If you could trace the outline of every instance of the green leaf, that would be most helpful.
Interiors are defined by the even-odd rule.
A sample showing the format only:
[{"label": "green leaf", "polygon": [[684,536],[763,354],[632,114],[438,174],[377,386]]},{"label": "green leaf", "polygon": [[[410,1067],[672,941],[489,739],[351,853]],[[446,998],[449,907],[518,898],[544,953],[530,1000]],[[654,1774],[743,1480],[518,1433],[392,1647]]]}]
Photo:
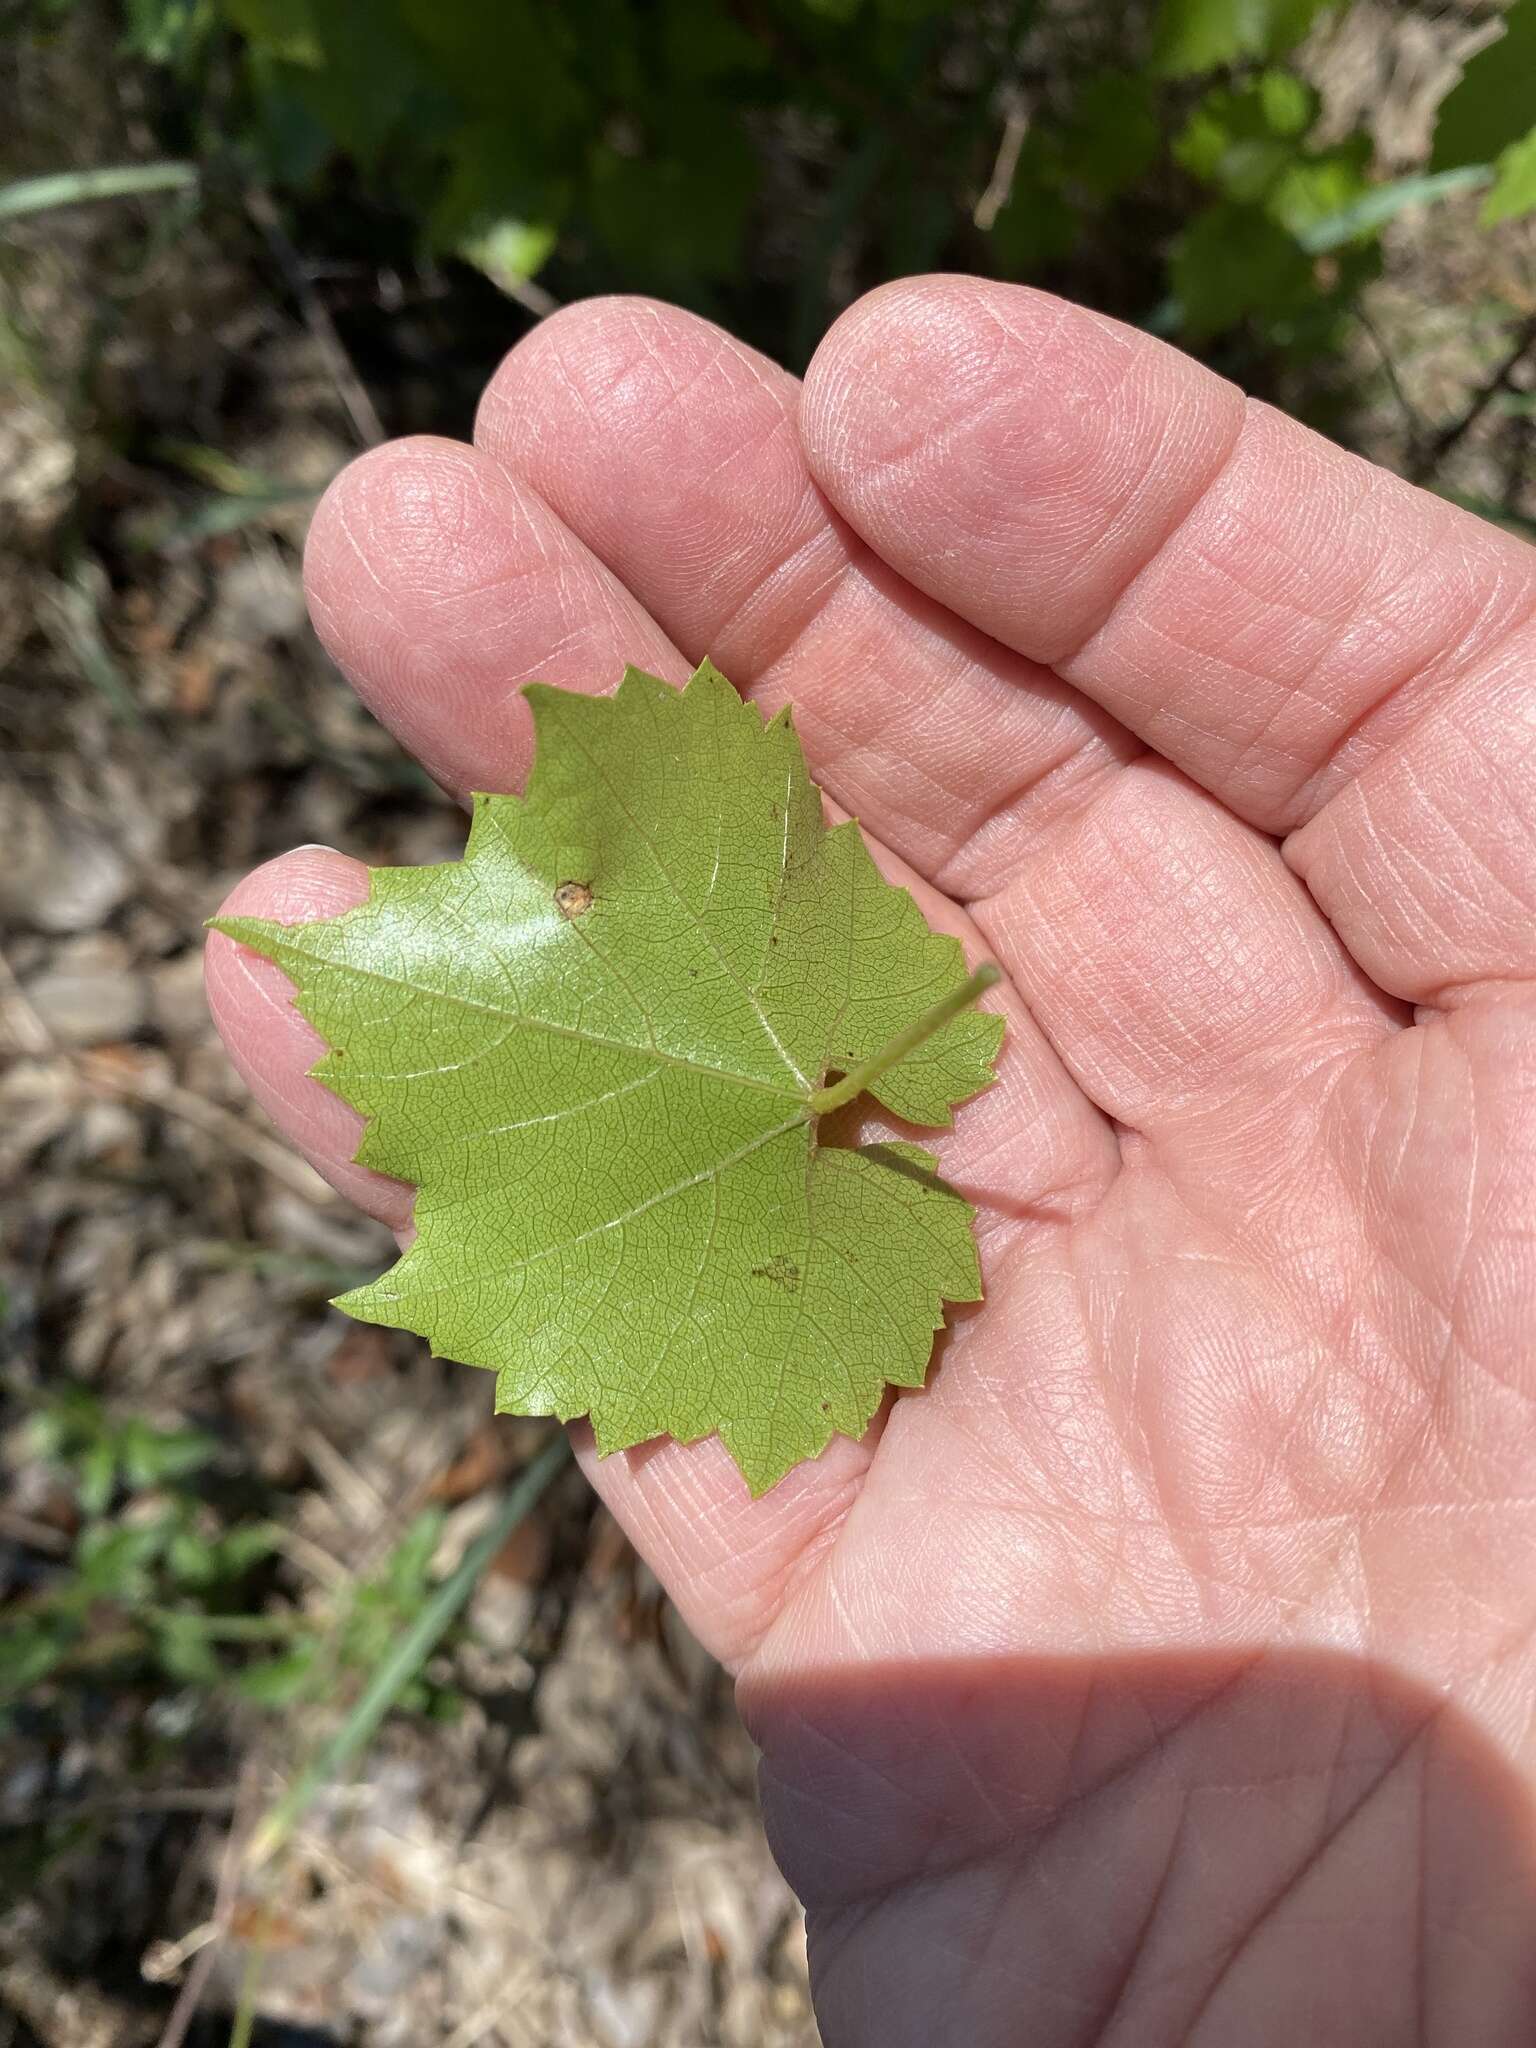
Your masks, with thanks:
[{"label": "green leaf", "polygon": [[1479,217],[1483,225],[1490,226],[1504,220],[1517,218],[1536,209],[1536,126],[1528,134],[1502,151],[1495,166],[1495,180],[1483,204]]},{"label": "green leaf", "polygon": [[1362,135],[1327,150],[1299,155],[1276,183],[1266,202],[1267,213],[1304,245],[1311,230],[1321,222],[1335,219],[1370,192],[1369,165],[1371,150],[1370,139]]},{"label": "green leaf", "polygon": [[191,66],[205,44],[214,25],[206,0],[125,0],[123,49],[150,62],[176,68]]},{"label": "green leaf", "polygon": [[1220,204],[1197,216],[1177,241],[1170,268],[1171,283],[1181,308],[1183,332],[1199,340],[1223,331],[1252,315],[1282,319],[1299,311],[1318,295],[1310,259],[1292,236],[1258,209]]},{"label": "green leaf", "polygon": [[1536,74],[1536,0],[1517,0],[1504,19],[1504,33],[1470,59],[1461,79],[1440,105],[1436,123],[1430,169],[1436,170],[1466,163],[1484,163],[1527,136],[1532,124]]},{"label": "green leaf", "polygon": [[130,1603],[147,1597],[150,1589],[149,1568],[164,1548],[166,1532],[161,1524],[138,1525],[112,1522],[95,1524],[82,1531],[75,1551],[80,1586],[92,1596]]},{"label": "green leaf", "polygon": [[1280,54],[1300,40],[1335,0],[1163,0],[1154,34],[1154,68],[1169,76],[1191,75],[1249,58],[1264,58]]},{"label": "green leaf", "polygon": [[324,61],[313,8],[307,0],[220,0],[224,13],[251,43],[282,62],[308,68],[319,68]]},{"label": "green leaf", "polygon": [[117,1475],[117,1458],[115,1442],[109,1437],[104,1437],[86,1447],[80,1461],[78,1485],[79,1503],[83,1513],[91,1518],[102,1515],[110,1503],[115,1490]]},{"label": "green leaf", "polygon": [[558,239],[558,230],[549,224],[503,218],[478,234],[469,235],[459,246],[457,253],[505,293],[527,284],[552,254]]},{"label": "green leaf", "polygon": [[0,1700],[9,1700],[20,1696],[48,1675],[64,1657],[68,1644],[63,1632],[42,1620],[23,1618],[0,1632]]},{"label": "green leaf", "polygon": [[930,933],[909,894],[882,881],[853,822],[828,831],[787,712],[763,721],[707,662],[683,692],[631,669],[612,698],[529,688],[539,747],[526,797],[479,796],[465,859],[422,869],[375,871],[368,902],[336,919],[291,926],[233,917],[215,927],[276,961],[297,985],[297,1006],[332,1048],[314,1071],[368,1119],[359,1161],[417,1184],[416,1240],[386,1276],[340,1299],[354,1316],[423,1333],[437,1352],[497,1371],[497,1408],[528,1414],[589,1415],[604,1453],[666,1433],[687,1442],[717,1431],[759,1493],[839,1432],[862,1434],[887,1384],[921,1385],[944,1304],[981,1295],[969,1207],[935,1178],[931,1156],[910,1144],[854,1149],[818,1142],[818,1120],[841,1073],[910,1123],[947,1125],[953,1106],[989,1084],[1002,1020],[962,1008],[987,980],[966,982],[958,942]]},{"label": "green leaf", "polygon": [[171,1536],[166,1549],[166,1563],[175,1580],[182,1585],[200,1587],[211,1583],[217,1575],[213,1551],[208,1539],[191,1527],[182,1526]]},{"label": "green leaf", "polygon": [[1270,70],[1242,88],[1216,87],[1203,96],[1173,144],[1173,156],[1183,167],[1233,200],[1248,203],[1262,198],[1297,159],[1299,142],[1315,121],[1319,103],[1311,87],[1288,72]]},{"label": "green leaf", "polygon": [[1094,198],[1104,203],[1136,183],[1157,159],[1162,136],[1153,84],[1143,75],[1105,71],[1088,78],[1078,95],[1062,143],[1062,167]]},{"label": "green leaf", "polygon": [[405,1534],[390,1555],[385,1571],[385,1584],[394,1601],[408,1608],[413,1607],[424,1595],[430,1584],[432,1560],[442,1535],[444,1516],[442,1509],[425,1509],[416,1516]]},{"label": "green leaf", "polygon": [[592,153],[589,205],[593,226],[613,257],[639,275],[654,275],[686,285],[700,277],[731,277],[739,265],[746,224],[758,182],[758,159],[746,135],[733,127],[699,127],[675,133],[665,146],[635,157],[602,143]]},{"label": "green leaf", "polygon": [[1038,152],[1032,152],[1026,143],[1010,195],[992,225],[988,237],[998,272],[1006,278],[1026,279],[1063,260],[1075,247],[1082,229],[1082,215],[1060,191],[1054,181],[1060,166],[1041,164]]},{"label": "green leaf", "polygon": [[272,1555],[279,1545],[280,1531],[271,1523],[252,1522],[235,1526],[213,1540],[211,1549],[214,1577],[226,1580],[240,1577],[255,1563]]},{"label": "green leaf", "polygon": [[202,1431],[187,1429],[161,1432],[136,1418],[125,1424],[121,1433],[119,1450],[127,1483],[135,1489],[148,1488],[164,1480],[184,1475],[207,1466],[217,1452],[217,1441]]},{"label": "green leaf", "polygon": [[156,1617],[153,1627],[157,1657],[166,1672],[181,1683],[202,1685],[216,1681],[221,1675],[220,1662],[200,1615],[168,1613]]},{"label": "green leaf", "polygon": [[243,1668],[234,1679],[235,1688],[246,1698],[257,1704],[272,1707],[290,1705],[307,1695],[317,1671],[319,1646],[317,1642],[304,1645],[279,1657],[254,1661]]}]

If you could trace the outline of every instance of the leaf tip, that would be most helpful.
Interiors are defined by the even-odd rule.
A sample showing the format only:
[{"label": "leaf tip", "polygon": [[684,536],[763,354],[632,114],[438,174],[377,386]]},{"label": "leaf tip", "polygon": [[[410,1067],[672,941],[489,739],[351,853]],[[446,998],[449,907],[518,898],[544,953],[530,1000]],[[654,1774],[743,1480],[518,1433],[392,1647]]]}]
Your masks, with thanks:
[{"label": "leaf tip", "polygon": [[274,948],[281,943],[282,927],[271,920],[246,916],[220,914],[205,920],[204,928],[228,938],[268,958],[273,957]]}]

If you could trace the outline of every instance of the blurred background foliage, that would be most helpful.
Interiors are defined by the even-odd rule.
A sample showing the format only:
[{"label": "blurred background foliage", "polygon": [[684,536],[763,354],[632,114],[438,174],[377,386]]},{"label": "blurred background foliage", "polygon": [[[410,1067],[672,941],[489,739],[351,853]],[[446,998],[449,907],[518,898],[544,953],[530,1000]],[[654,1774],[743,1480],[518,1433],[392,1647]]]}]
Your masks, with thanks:
[{"label": "blurred background foliage", "polygon": [[522,332],[575,297],[649,291],[695,308],[797,369],[842,307],[886,278],[942,266],[1053,288],[1170,339],[1372,457],[1536,536],[1536,0],[226,0],[0,0],[0,1212],[0,2048],[563,2040],[601,2048],[812,2048],[801,1921],[760,1840],[749,1749],[723,1685],[575,1473],[544,1464],[547,1430],[487,1417],[485,1386],[401,1337],[344,1323],[324,1297],[387,1263],[390,1241],[273,1140],[213,1037],[199,985],[202,921],[249,866],[306,840],[394,863],[453,857],[463,820],[352,698],[306,627],[299,563],[309,508],[345,460],[393,432],[468,433],[483,381]]},{"label": "blurred background foliage", "polygon": [[[1408,174],[1392,176],[1358,106],[1353,120],[1323,106],[1315,52],[1353,10],[1329,0],[1001,0],[966,6],[925,0],[288,0],[121,0],[109,61],[132,67],[142,131],[165,152],[164,176],[196,176],[179,203],[216,211],[260,193],[281,206],[284,233],[311,261],[381,267],[410,288],[469,267],[535,312],[566,299],[614,289],[660,293],[709,315],[797,369],[842,304],[881,278],[946,267],[1047,284],[1191,345],[1248,380],[1322,406],[1348,322],[1380,266],[1382,232],[1402,210],[1479,189],[1485,227],[1536,210],[1536,0],[1451,7],[1477,46]],[[471,390],[490,352],[475,339],[499,319],[459,283],[456,363]],[[41,39],[78,12],[78,0],[34,0],[21,11],[26,34]],[[357,344],[366,372],[378,335]]]}]

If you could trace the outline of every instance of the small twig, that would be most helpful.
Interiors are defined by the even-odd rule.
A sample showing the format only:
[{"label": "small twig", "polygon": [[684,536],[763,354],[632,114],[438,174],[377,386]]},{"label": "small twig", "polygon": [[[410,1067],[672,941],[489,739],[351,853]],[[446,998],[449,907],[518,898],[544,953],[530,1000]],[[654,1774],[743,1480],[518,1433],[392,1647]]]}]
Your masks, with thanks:
[{"label": "small twig", "polygon": [[93,1093],[126,1098],[177,1117],[253,1161],[311,1205],[334,1203],[338,1198],[314,1172],[279,1143],[250,1128],[237,1115],[164,1078],[135,1071],[101,1055],[88,1052],[73,1056],[71,1061],[84,1085]]},{"label": "small twig", "polygon": [[1531,314],[1517,327],[1513,344],[1499,365],[1474,394],[1460,416],[1441,429],[1422,452],[1410,471],[1413,480],[1420,483],[1433,474],[1447,455],[1457,447],[1499,395],[1510,388],[1512,378],[1536,344],[1536,314]]},{"label": "small twig", "polygon": [[388,1512],[390,1504],[375,1486],[352,1465],[318,1426],[309,1426],[301,1432],[299,1447],[342,1507],[346,1516],[365,1530],[373,1525],[381,1512]]},{"label": "small twig", "polygon": [[561,301],[533,279],[510,279],[493,275],[492,280],[501,293],[536,320],[544,320],[561,309]]},{"label": "small twig", "polygon": [[315,343],[321,351],[339,398],[364,446],[377,446],[388,437],[370,396],[348,354],[333,321],[286,232],[271,197],[262,187],[251,187],[245,194],[246,210],[266,240]]},{"label": "small twig", "polygon": [[241,1152],[312,1205],[329,1204],[339,1199],[324,1181],[286,1148],[249,1127],[236,1115],[160,1076],[141,1072],[99,1053],[73,1051],[61,1043],[27,996],[4,953],[0,952],[0,1019],[7,1023],[16,1051],[26,1056],[56,1060],[70,1068],[89,1093],[129,1099],[178,1117],[233,1150]]},{"label": "small twig", "polygon": [[166,162],[94,168],[22,179],[0,187],[0,218],[16,218],[35,213],[114,199],[196,189],[198,182],[198,168],[189,162]]},{"label": "small twig", "polygon": [[58,1556],[67,1555],[73,1548],[71,1539],[61,1531],[7,1507],[0,1507],[0,1536],[50,1555]]},{"label": "small twig", "polygon": [[52,1032],[26,994],[4,952],[0,951],[0,1021],[5,1022],[17,1053],[33,1056],[52,1056],[62,1051]]},{"label": "small twig", "polygon": [[526,1965],[510,1982],[502,1985],[493,1996],[457,2026],[443,2043],[443,2048],[474,2048],[496,2027],[509,2020],[515,2025],[520,2036],[524,2036],[523,2023],[513,2007],[513,2001],[522,1995],[533,1972]]},{"label": "small twig", "polygon": [[350,1586],[352,1577],[345,1565],[322,1546],[300,1532],[280,1524],[274,1524],[272,1532],[274,1548],[313,1578],[333,1590]]},{"label": "small twig", "polygon": [[200,1923],[175,1941],[159,1941],[151,1944],[140,1959],[140,1974],[147,1981],[153,1983],[170,1983],[178,1978],[188,1962],[218,1938],[220,1930],[212,1920]]},{"label": "small twig", "polygon": [[984,232],[991,230],[1011,194],[1022,147],[1028,131],[1029,119],[1022,106],[1015,104],[1008,110],[991,174],[987,185],[977,202],[972,216],[975,227]]}]

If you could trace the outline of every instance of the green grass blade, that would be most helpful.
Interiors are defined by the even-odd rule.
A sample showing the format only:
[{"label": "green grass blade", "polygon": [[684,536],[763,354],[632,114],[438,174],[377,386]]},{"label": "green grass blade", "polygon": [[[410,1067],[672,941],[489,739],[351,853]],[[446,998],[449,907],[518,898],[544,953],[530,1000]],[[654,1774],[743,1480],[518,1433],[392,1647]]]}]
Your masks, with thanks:
[{"label": "green grass blade", "polygon": [[258,1868],[284,1844],[319,1791],[362,1753],[390,1710],[417,1675],[467,1601],[486,1568],[571,1454],[563,1432],[533,1459],[508,1490],[496,1514],[377,1667],[343,1724],[299,1775],[257,1829],[251,1843],[247,1867]]},{"label": "green grass blade", "polygon": [[50,210],[125,197],[192,189],[198,183],[198,172],[194,164],[168,161],[44,175],[15,181],[0,188],[0,219],[17,218]]},{"label": "green grass blade", "polygon": [[1296,237],[1308,253],[1319,254],[1342,246],[1357,236],[1379,229],[1410,207],[1430,204],[1487,185],[1493,177],[1492,165],[1463,165],[1437,173],[1407,177],[1378,186],[1350,204],[1309,224]]}]

